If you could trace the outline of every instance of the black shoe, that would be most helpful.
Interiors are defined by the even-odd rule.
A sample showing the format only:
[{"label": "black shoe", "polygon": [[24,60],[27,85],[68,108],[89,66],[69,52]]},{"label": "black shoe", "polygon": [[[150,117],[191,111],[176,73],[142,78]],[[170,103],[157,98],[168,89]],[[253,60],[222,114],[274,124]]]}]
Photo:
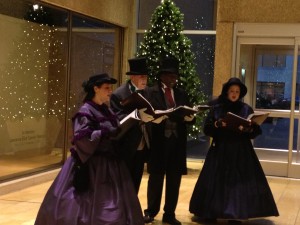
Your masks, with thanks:
[{"label": "black shoe", "polygon": [[242,221],[238,220],[228,220],[228,223],[231,224],[242,224]]},{"label": "black shoe", "polygon": [[169,217],[163,216],[162,222],[163,221],[165,223],[172,225],[181,225],[181,222],[179,221],[174,217]]},{"label": "black shoe", "polygon": [[144,223],[152,223],[154,221],[154,217],[149,216],[151,215],[146,214],[144,217]]}]

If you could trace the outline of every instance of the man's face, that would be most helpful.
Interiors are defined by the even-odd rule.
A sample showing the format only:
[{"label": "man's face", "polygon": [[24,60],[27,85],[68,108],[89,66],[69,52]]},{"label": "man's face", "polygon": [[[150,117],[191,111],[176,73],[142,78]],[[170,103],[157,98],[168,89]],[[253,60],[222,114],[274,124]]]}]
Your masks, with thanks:
[{"label": "man's face", "polygon": [[176,85],[178,79],[178,75],[174,73],[164,73],[160,75],[160,79],[167,87],[172,88]]},{"label": "man's face", "polygon": [[146,75],[131,75],[130,78],[131,82],[140,90],[145,89],[146,85],[147,87],[148,76]]}]

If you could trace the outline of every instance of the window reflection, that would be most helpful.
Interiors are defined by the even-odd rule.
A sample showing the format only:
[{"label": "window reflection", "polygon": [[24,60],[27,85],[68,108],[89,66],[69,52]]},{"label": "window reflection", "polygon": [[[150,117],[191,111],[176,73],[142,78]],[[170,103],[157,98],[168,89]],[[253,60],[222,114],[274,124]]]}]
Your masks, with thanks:
[{"label": "window reflection", "polygon": [[[13,1],[16,5],[16,11],[12,12],[5,8],[0,10],[0,30],[6,32],[2,32],[0,38],[1,48],[0,69],[1,78],[0,89],[0,103],[1,107],[0,128],[0,140],[2,144],[0,149],[1,161],[1,165],[6,165],[5,169],[0,170],[0,179],[4,179],[14,174],[20,174],[33,171],[37,168],[41,168],[53,164],[61,162],[62,158],[64,127],[65,90],[64,89],[67,67],[66,49],[67,43],[67,12],[53,9],[41,5],[33,7],[32,3],[28,1]],[[57,17],[63,19],[57,24]],[[8,6],[12,4],[12,2],[7,1]]]},{"label": "window reflection", "polygon": [[[291,106],[292,86],[292,82],[293,60],[294,58],[287,49],[283,54],[281,50],[275,50],[274,52],[270,51],[262,52],[258,53],[257,58],[257,72],[256,95],[256,108],[273,109],[278,109],[289,110]],[[299,108],[299,104],[298,99],[295,103],[296,110]],[[299,88],[297,84],[297,91]],[[296,94],[299,96],[299,93]]]},{"label": "window reflection", "polygon": [[[72,42],[69,46],[69,16],[70,12],[51,7],[43,4],[34,5],[31,1],[5,0],[0,9],[0,31],[6,31],[1,33],[0,40],[1,55],[0,60],[0,73],[1,77],[0,88],[0,103],[1,107],[0,120],[0,181],[20,176],[45,169],[62,163],[64,151],[68,151],[65,147],[65,142],[69,146],[72,132],[70,125],[68,130],[69,138],[65,129],[66,120],[71,118],[67,118],[67,110],[70,110],[69,116],[71,117],[76,106],[82,102],[81,87],[82,82],[93,73],[107,72],[113,75],[115,65],[114,57],[116,37],[115,32],[118,28],[105,23],[80,16],[73,16],[73,26],[71,36]],[[70,90],[66,90],[68,74],[70,68]]]},{"label": "window reflection", "polygon": [[212,98],[213,81],[214,71],[214,66],[215,44],[215,35],[186,35],[192,42],[191,50],[194,52],[196,59],[195,58],[196,68],[197,74],[198,74],[201,80],[202,85],[202,89],[204,93],[208,98]]},{"label": "window reflection", "polygon": [[[68,124],[69,126],[68,134],[72,135],[71,118],[76,112],[78,108],[82,103],[84,95],[82,88],[82,82],[92,75],[102,73],[107,73],[115,77],[115,70],[114,66],[119,62],[115,62],[115,46],[118,39],[116,32],[117,27],[102,22],[96,21],[78,16],[72,16],[72,24],[73,24],[71,36],[71,45],[72,53],[71,62],[70,93],[69,116]],[[68,139],[68,144],[70,144],[72,140]]]}]

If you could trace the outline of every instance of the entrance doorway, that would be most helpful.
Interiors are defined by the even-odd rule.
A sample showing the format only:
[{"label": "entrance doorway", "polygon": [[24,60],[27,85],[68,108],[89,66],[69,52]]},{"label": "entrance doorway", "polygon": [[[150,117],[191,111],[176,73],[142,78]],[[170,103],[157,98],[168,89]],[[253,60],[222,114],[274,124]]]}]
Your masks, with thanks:
[{"label": "entrance doorway", "polygon": [[[244,100],[253,107],[254,111],[267,111],[271,113],[262,126],[263,134],[254,139],[253,143],[257,155],[261,163],[266,175],[300,178],[300,118],[299,109],[300,87],[299,40],[296,34],[284,37],[278,33],[281,29],[277,25],[257,25],[237,24],[235,28],[235,46],[233,70],[244,82],[248,88],[248,93]],[[265,30],[265,35],[262,35],[261,30]],[[261,26],[266,26],[265,29]],[[281,30],[285,31],[286,28]]]}]

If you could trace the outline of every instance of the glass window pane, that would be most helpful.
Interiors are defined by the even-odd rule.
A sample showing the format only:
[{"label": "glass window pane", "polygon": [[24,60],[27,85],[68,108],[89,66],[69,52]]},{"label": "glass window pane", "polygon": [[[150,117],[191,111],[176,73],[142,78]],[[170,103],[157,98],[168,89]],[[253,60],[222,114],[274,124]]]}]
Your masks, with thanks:
[{"label": "glass window pane", "polygon": [[[259,136],[254,139],[254,146],[260,160],[267,160],[283,162],[288,162],[288,155],[289,133],[289,127],[290,119],[286,118],[281,118],[269,117],[263,124],[261,127],[263,131],[263,134]],[[293,143],[292,160],[293,163],[300,163],[299,140],[298,132],[299,124],[299,120],[295,118],[294,123]]]},{"label": "glass window pane", "polygon": [[[282,109],[289,110],[291,105],[292,76],[293,68],[293,51],[289,50],[293,47],[287,46],[289,47],[284,46],[283,45],[281,49],[273,46],[269,46],[267,50],[258,50],[256,55],[257,59],[257,71],[256,94],[256,108],[275,109]],[[268,50],[273,48],[275,50]]]},{"label": "glass window pane", "polygon": [[[185,30],[215,30],[216,5],[217,5],[216,0],[209,1],[205,0],[174,0],[175,5],[180,8],[180,12],[184,14],[184,20],[183,22]],[[151,17],[155,9],[161,4],[161,0],[150,0],[152,1],[144,0],[140,0],[139,2],[138,25],[138,29],[148,29]]]},{"label": "glass window pane", "polygon": [[5,169],[0,169],[0,179],[5,179],[14,174],[20,174],[38,169],[53,164],[61,162],[64,144],[65,98],[65,87],[67,68],[67,12],[32,3],[28,1],[18,1],[4,0],[5,7],[0,7],[0,28],[2,32],[0,38],[0,47],[1,51],[0,64],[1,81],[0,86],[0,103],[1,107],[0,120],[0,138],[1,144],[0,151],[1,165],[5,165]]},{"label": "glass window pane", "polygon": [[186,35],[192,42],[191,51],[195,54],[196,60],[195,62],[196,66],[196,70],[201,80],[202,86],[202,91],[203,91],[205,95],[209,97],[209,100],[212,96],[213,83],[214,73],[214,67],[215,45],[215,35]]},{"label": "glass window pane", "polygon": [[268,117],[265,122],[261,125],[262,133],[262,135],[260,135],[254,139],[254,146],[258,148],[280,149],[288,149],[288,143],[289,127],[290,119],[286,118],[270,117]]},{"label": "glass window pane", "polygon": [[[118,27],[101,22],[79,16],[72,16],[72,23],[73,25],[71,35],[71,47],[72,51],[71,64],[70,88],[69,127],[69,136],[72,137],[72,130],[70,118],[76,113],[79,106],[81,107],[84,96],[82,85],[83,81],[87,80],[92,75],[102,73],[107,73],[110,75],[115,76],[115,65],[119,64],[115,60],[116,43],[118,43],[117,31]],[[68,139],[68,144],[70,144],[72,140]]]}]

